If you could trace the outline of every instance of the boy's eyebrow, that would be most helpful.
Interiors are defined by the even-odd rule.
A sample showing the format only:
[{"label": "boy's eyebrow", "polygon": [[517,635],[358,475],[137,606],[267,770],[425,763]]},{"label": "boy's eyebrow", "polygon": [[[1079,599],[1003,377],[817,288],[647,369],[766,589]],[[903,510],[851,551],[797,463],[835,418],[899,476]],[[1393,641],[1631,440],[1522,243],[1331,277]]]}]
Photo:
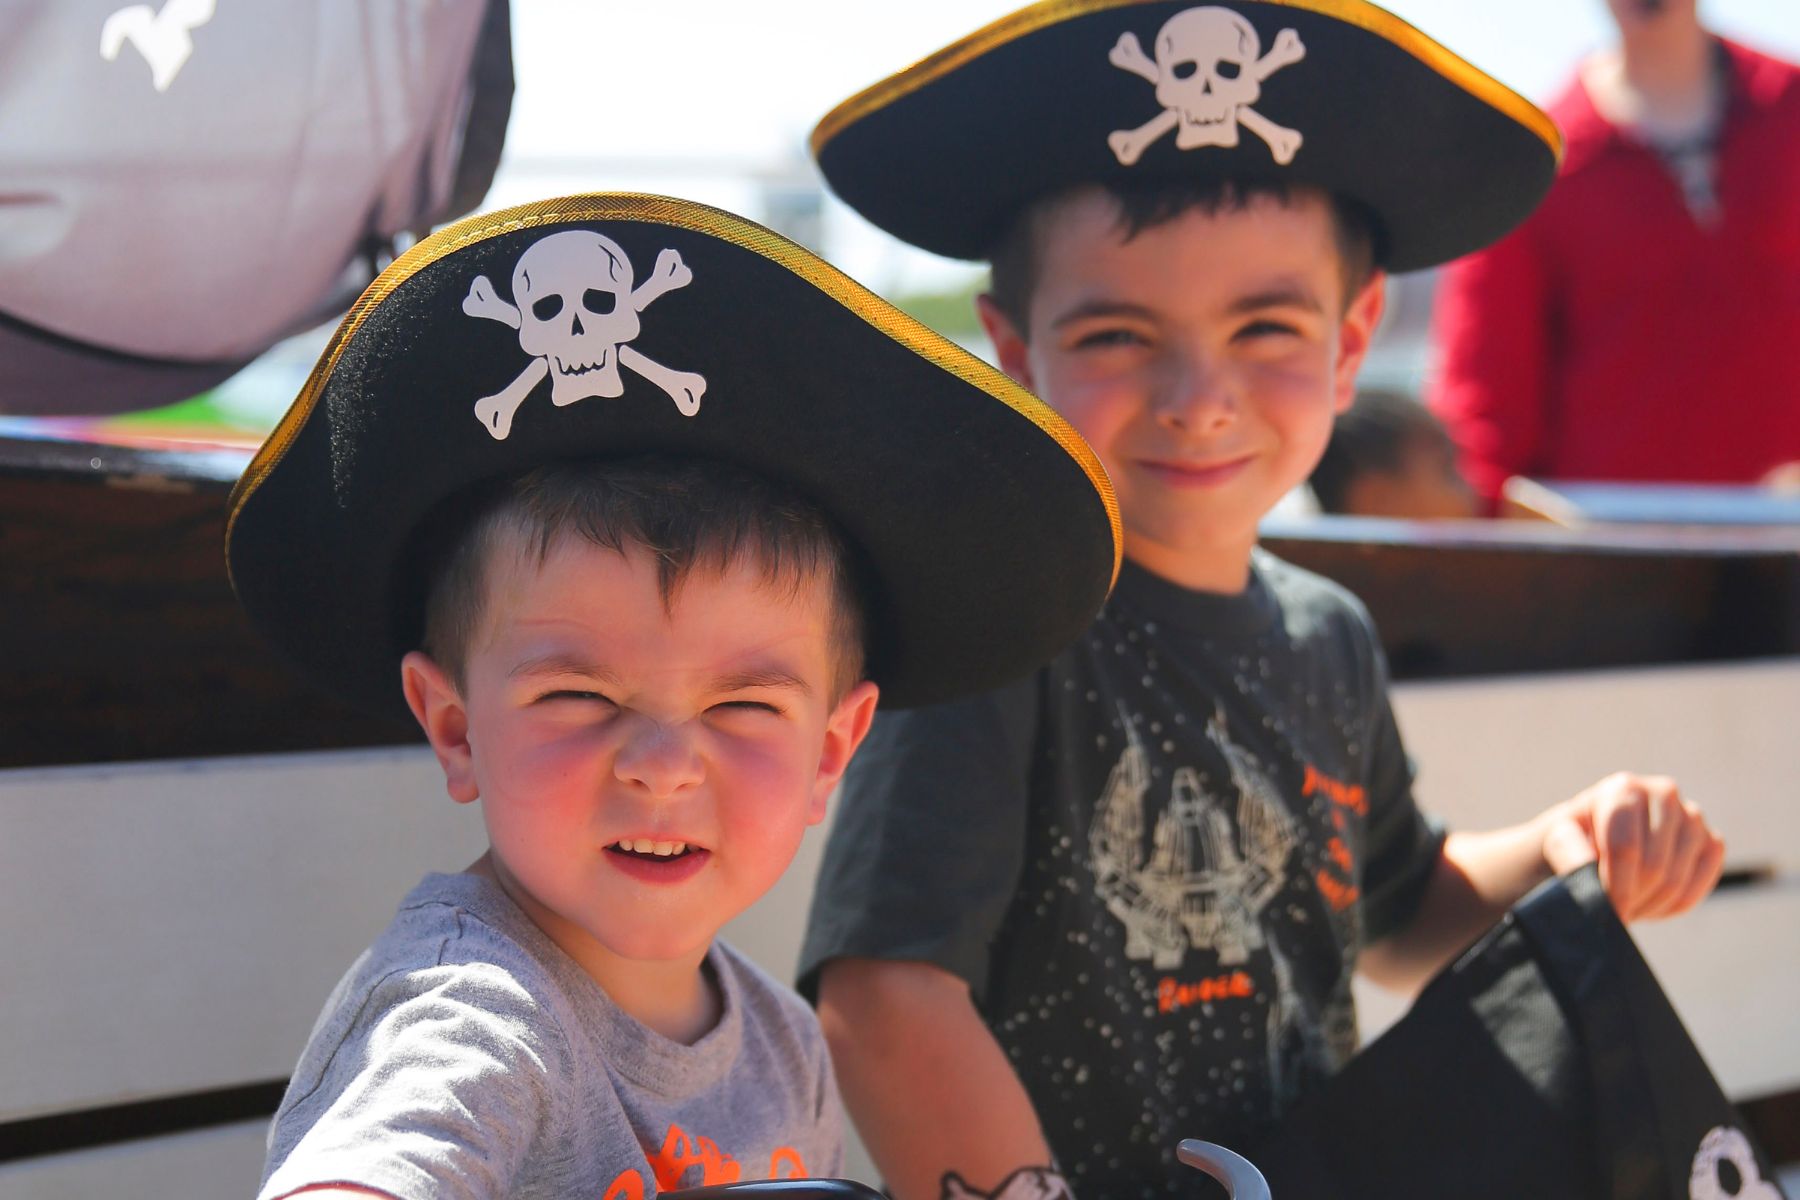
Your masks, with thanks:
[{"label": "boy's eyebrow", "polygon": [[1093,318],[1127,316],[1148,320],[1154,319],[1156,314],[1148,307],[1130,302],[1095,298],[1083,301],[1054,319],[1051,324],[1053,329],[1081,320]]},{"label": "boy's eyebrow", "polygon": [[1312,290],[1299,280],[1280,281],[1262,290],[1238,297],[1229,304],[1227,311],[1229,315],[1239,315],[1271,308],[1296,307],[1321,314],[1326,312],[1325,306]]},{"label": "boy's eyebrow", "polygon": [[[1295,307],[1321,314],[1326,313],[1326,307],[1314,292],[1301,281],[1279,281],[1262,289],[1236,298],[1227,307],[1227,315],[1237,315],[1274,308]],[[1050,325],[1054,330],[1077,321],[1096,318],[1128,316],[1146,320],[1155,320],[1157,313],[1151,308],[1127,301],[1102,299],[1084,300],[1054,319]]]},{"label": "boy's eyebrow", "polygon": [[578,675],[590,677],[602,682],[617,683],[617,677],[606,668],[593,663],[578,655],[566,652],[555,652],[523,660],[508,672],[508,679],[553,675]]},{"label": "boy's eyebrow", "polygon": [[778,666],[745,669],[727,674],[715,680],[714,685],[717,690],[725,692],[763,688],[788,689],[809,697],[812,690],[805,680],[795,673]]},{"label": "boy's eyebrow", "polygon": [[[617,676],[607,668],[590,662],[581,656],[564,652],[556,652],[524,660],[508,672],[509,680],[538,676],[579,675],[604,683],[617,684]],[[798,674],[779,666],[750,668],[725,674],[712,681],[714,689],[721,692],[766,688],[793,690],[803,696],[811,696],[811,686]]]}]

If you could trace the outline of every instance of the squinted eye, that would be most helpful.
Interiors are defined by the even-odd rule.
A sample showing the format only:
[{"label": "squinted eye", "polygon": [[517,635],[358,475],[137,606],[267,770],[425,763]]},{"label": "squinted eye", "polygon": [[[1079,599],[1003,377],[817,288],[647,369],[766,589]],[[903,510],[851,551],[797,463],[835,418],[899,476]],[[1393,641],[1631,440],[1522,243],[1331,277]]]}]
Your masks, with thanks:
[{"label": "squinted eye", "polygon": [[1256,338],[1287,335],[1295,335],[1298,331],[1292,326],[1278,321],[1268,320],[1260,320],[1251,323],[1240,329],[1237,336],[1241,338]]},{"label": "squinted eye", "polygon": [[1077,348],[1101,348],[1141,344],[1143,339],[1133,331],[1125,329],[1103,329],[1080,335],[1075,344]]},{"label": "squinted eye", "polygon": [[574,689],[559,689],[545,693],[539,698],[539,702],[579,702],[605,704],[611,704],[610,700],[600,693]]}]

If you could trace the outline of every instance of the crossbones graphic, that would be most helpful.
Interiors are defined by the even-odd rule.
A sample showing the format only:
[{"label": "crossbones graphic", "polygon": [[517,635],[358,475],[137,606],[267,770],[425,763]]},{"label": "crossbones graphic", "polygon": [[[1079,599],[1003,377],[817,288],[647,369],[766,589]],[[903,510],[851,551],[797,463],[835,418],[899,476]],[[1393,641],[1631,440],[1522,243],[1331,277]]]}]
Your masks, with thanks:
[{"label": "crossbones graphic", "polygon": [[[1759,1165],[1748,1138],[1740,1131],[1730,1126],[1720,1126],[1712,1129],[1705,1135],[1693,1161],[1689,1183],[1689,1200],[1777,1200],[1781,1194],[1777,1186],[1761,1178]],[[1720,1177],[1720,1165],[1729,1161],[1737,1175],[1737,1188],[1728,1192]]]},{"label": "crossbones graphic", "polygon": [[1156,59],[1146,56],[1135,34],[1123,33],[1109,54],[1109,62],[1156,85],[1155,97],[1165,110],[1140,128],[1113,132],[1107,142],[1122,165],[1132,166],[1149,146],[1173,128],[1177,129],[1176,145],[1183,150],[1206,146],[1236,147],[1239,123],[1266,141],[1277,164],[1288,165],[1303,142],[1300,132],[1274,124],[1250,107],[1260,96],[1261,82],[1275,71],[1304,57],[1304,48],[1294,29],[1281,30],[1268,54],[1262,57],[1259,34],[1246,18],[1230,9],[1209,6],[1185,10],[1168,19],[1155,38]]},{"label": "crossbones graphic", "polygon": [[685,417],[696,414],[707,384],[699,374],[672,370],[649,359],[628,345],[641,331],[639,313],[664,293],[688,285],[693,275],[674,248],[660,251],[650,279],[635,287],[633,269],[624,251],[613,241],[589,230],[567,230],[540,239],[525,250],[515,267],[511,286],[516,305],[499,299],[486,276],[477,276],[461,306],[466,315],[500,321],[519,331],[520,347],[535,360],[507,387],[476,402],[474,413],[497,441],[508,437],[515,412],[546,374],[550,375],[552,403],[561,407],[589,397],[619,397],[623,392],[621,364],[665,391]]}]

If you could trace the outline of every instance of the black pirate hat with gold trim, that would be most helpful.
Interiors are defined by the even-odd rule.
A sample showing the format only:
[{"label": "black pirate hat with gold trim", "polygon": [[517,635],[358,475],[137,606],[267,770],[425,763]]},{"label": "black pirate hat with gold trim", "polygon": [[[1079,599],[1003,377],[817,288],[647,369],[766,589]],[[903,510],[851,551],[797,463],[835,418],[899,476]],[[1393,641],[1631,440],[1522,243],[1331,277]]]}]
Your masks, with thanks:
[{"label": "black pirate hat with gold trim", "polygon": [[954,258],[984,258],[1023,206],[1081,183],[1209,179],[1316,186],[1360,203],[1379,220],[1382,265],[1396,271],[1439,264],[1493,241],[1519,222],[1548,190],[1561,152],[1561,136],[1545,113],[1400,19],[1365,0],[1246,0],[1218,5],[1142,0],[1045,0],[1013,13],[849,99],[825,117],[812,135],[812,149],[833,191],[870,221],[910,244]]},{"label": "black pirate hat with gold trim", "polygon": [[874,591],[869,669],[889,706],[925,703],[997,685],[1050,658],[1089,623],[1117,574],[1122,536],[1112,487],[1090,449],[1059,416],[1004,376],[898,311],[804,249],[748,221],[695,203],[614,193],[554,200],[467,219],[424,239],[385,270],[345,318],[291,409],[251,464],[230,499],[226,552],[234,586],[253,623],[316,680],[363,708],[403,714],[397,660],[419,642],[423,589],[414,560],[425,531],[479,486],[551,462],[662,453],[727,462],[780,482],[816,503],[848,534]]}]

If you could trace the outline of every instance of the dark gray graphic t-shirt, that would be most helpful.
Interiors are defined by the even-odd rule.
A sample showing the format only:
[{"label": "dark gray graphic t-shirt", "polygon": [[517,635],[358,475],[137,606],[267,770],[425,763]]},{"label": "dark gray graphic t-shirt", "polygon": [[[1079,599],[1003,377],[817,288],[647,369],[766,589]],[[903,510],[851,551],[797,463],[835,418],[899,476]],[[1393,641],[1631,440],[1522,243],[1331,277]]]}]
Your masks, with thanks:
[{"label": "dark gray graphic t-shirt", "polygon": [[1245,1147],[1357,1049],[1350,977],[1361,946],[1402,924],[1416,904],[1442,839],[1412,803],[1410,772],[1388,703],[1385,667],[1365,610],[1338,586],[1259,552],[1248,591],[1235,597],[1187,591],[1128,564],[1113,597],[1086,637],[1034,676],[1002,691],[936,708],[882,714],[846,776],[800,963],[805,990],[828,958],[855,956],[932,961],[964,978],[1032,1097],[1058,1160],[1082,1200],[1194,1191],[1197,1176],[1174,1161],[1174,1144],[1189,1136]]}]

